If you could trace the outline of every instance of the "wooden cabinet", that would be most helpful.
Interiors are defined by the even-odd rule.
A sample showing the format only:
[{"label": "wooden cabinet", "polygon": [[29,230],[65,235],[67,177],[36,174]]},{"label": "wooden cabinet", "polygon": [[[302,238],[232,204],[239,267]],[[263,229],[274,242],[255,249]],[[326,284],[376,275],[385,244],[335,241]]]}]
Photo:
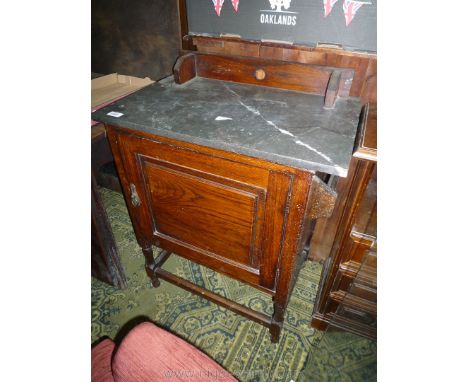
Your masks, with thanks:
[{"label": "wooden cabinet", "polygon": [[[308,189],[314,173],[299,171],[296,177],[294,171],[285,169],[281,172],[261,163],[250,164],[240,158],[236,160],[226,158],[219,154],[207,153],[201,148],[186,148],[182,142],[164,142],[156,137],[150,140],[110,128],[110,137],[119,139],[123,160],[128,170],[126,174],[131,192],[139,198],[139,205],[134,204],[133,209],[138,215],[138,221],[147,238],[169,250],[207,264],[250,284],[258,285],[271,291],[275,289],[275,274],[281,242],[281,233],[284,229],[288,216],[286,212],[288,201],[292,196],[292,182],[302,189]],[[306,194],[298,196],[305,203]],[[273,254],[266,259],[264,253]]]},{"label": "wooden cabinet", "polygon": [[[316,252],[311,255],[319,256],[328,247],[330,251],[325,263],[313,315],[312,326],[323,330],[330,326],[337,327],[372,339],[376,338],[377,314],[377,195],[376,106],[365,107],[363,112],[358,143],[351,165],[348,177],[339,180],[337,184],[338,198],[335,209],[330,219],[321,221],[318,225],[312,241],[311,250]],[[330,240],[330,233],[333,233],[333,240]],[[314,243],[322,244],[314,248]]]},{"label": "wooden cabinet", "polygon": [[[161,278],[269,327],[273,343],[278,341],[286,307],[297,275],[308,254],[304,247],[309,242],[316,219],[330,216],[337,195],[318,177],[318,171],[344,177],[348,169],[361,106],[358,98],[348,96],[353,76],[352,70],[258,59],[192,53],[179,58],[174,69],[174,79],[151,85],[143,90],[93,114],[93,119],[104,122],[137,240],[145,256],[146,271],[156,288]],[[163,264],[172,252],[246,283],[271,295],[273,300],[273,317],[267,316],[202,288],[162,269]],[[153,244],[163,249],[155,260],[153,256]]]},{"label": "wooden cabinet", "polygon": [[[273,335],[277,339],[293,280],[306,256],[302,251],[305,243],[310,236],[317,198],[321,192],[329,192],[313,172],[275,164],[264,161],[161,137],[138,133],[114,126],[107,126],[108,134],[124,189],[138,241],[146,256],[146,269],[155,286],[159,285],[159,277],[186,287],[188,282],[181,285],[177,277],[159,269],[171,251],[186,258],[217,270],[273,295],[275,312],[272,319],[259,313],[247,313],[248,309],[231,302],[224,302],[229,307],[270,327]],[[151,244],[164,248],[166,252],[155,261],[152,254]],[[222,296],[214,297],[215,302],[221,302]]]}]

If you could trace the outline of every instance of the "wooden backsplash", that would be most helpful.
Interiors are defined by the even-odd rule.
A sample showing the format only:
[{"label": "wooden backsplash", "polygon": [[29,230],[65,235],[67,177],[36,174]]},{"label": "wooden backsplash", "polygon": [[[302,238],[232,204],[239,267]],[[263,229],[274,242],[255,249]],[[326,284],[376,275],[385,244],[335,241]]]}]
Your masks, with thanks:
[{"label": "wooden backsplash", "polygon": [[225,38],[197,36],[192,36],[193,42],[201,53],[234,55],[239,56],[258,57],[303,63],[354,69],[355,73],[352,88],[351,86],[350,96],[360,96],[363,104],[368,102],[377,103],[377,58],[375,54],[358,53],[330,48],[314,48],[305,46],[291,45],[253,41],[240,40],[235,38]]}]

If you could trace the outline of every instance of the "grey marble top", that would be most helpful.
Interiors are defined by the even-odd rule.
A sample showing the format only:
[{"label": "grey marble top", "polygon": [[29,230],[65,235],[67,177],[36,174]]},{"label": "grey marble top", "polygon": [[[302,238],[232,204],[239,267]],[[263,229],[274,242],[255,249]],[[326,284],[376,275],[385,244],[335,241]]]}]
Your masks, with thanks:
[{"label": "grey marble top", "polygon": [[[190,142],[206,146],[265,159],[276,163],[323,172],[344,177],[347,173],[352,153],[361,108],[359,98],[338,99],[334,109],[328,110],[323,108],[324,96],[273,88],[200,78],[196,78],[182,85],[175,84],[172,79],[153,84],[92,114],[92,119],[114,125]],[[108,115],[112,111],[123,114],[119,117]]]}]

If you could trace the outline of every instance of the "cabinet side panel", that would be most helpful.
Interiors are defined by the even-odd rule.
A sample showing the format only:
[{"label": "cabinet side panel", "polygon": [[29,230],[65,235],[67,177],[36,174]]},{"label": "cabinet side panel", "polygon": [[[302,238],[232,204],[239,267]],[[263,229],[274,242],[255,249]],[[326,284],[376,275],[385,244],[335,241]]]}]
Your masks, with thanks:
[{"label": "cabinet side panel", "polygon": [[264,253],[262,259],[261,270],[261,282],[263,286],[274,289],[277,273],[278,259],[281,253],[285,232],[285,226],[288,213],[292,182],[293,177],[289,174],[275,172],[271,172],[269,181],[266,208],[266,214],[267,218],[265,230],[264,243]]}]

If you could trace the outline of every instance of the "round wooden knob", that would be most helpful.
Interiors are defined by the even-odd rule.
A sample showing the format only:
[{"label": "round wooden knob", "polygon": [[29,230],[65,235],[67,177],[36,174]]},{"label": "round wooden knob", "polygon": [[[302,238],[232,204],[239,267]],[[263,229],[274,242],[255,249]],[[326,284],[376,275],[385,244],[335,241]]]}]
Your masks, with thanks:
[{"label": "round wooden knob", "polygon": [[257,69],[255,72],[255,78],[258,80],[263,80],[266,76],[266,74],[264,70],[262,69]]}]

